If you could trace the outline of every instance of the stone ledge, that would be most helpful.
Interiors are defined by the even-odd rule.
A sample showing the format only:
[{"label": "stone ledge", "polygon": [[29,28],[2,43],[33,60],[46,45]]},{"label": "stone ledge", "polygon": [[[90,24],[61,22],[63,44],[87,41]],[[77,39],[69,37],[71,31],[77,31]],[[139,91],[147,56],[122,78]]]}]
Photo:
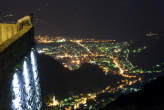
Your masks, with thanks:
[{"label": "stone ledge", "polygon": [[0,54],[2,52],[13,43],[21,37],[26,33],[31,30],[33,26],[24,26],[24,29],[23,29],[15,35],[6,41],[2,44],[0,46]]}]

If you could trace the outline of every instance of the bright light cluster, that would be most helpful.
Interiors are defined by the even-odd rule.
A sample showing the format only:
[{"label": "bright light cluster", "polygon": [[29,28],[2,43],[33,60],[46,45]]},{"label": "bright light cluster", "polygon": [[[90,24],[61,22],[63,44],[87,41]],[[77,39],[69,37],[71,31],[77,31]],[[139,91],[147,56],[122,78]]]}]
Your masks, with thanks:
[{"label": "bright light cluster", "polygon": [[[164,63],[159,64],[154,66],[154,67],[146,69],[138,68],[137,65],[133,65],[129,59],[129,55],[132,54],[140,53],[146,50],[147,48],[148,47],[144,46],[140,48],[134,49],[128,47],[132,44],[131,43],[125,42],[117,42],[114,40],[105,40],[85,39],[65,39],[64,42],[53,42],[54,47],[47,45],[47,43],[42,42],[37,48],[39,53],[45,54],[50,56],[56,60],[60,61],[64,66],[64,67],[70,69],[68,70],[72,70],[79,69],[82,64],[85,63],[93,64],[99,66],[99,68],[103,71],[106,76],[113,74],[121,77],[121,80],[117,82],[117,86],[108,85],[102,90],[98,91],[94,93],[83,94],[78,96],[73,96],[70,98],[66,98],[62,100],[54,100],[53,98],[53,102],[52,102],[47,105],[54,107],[58,109],[72,110],[73,109],[79,109],[81,106],[86,109],[91,108],[89,109],[94,109],[95,106],[102,103],[103,102],[110,103],[108,102],[115,100],[111,98],[109,99],[98,100],[100,99],[96,97],[106,93],[110,94],[114,94],[118,92],[124,93],[127,92],[135,92],[139,90],[140,88],[134,86],[144,81],[143,80],[145,75],[164,72],[164,69],[162,69],[162,66],[164,66]],[[96,105],[89,104],[88,101],[89,101],[91,100],[96,103],[94,104]],[[45,42],[49,42],[48,40]]]}]

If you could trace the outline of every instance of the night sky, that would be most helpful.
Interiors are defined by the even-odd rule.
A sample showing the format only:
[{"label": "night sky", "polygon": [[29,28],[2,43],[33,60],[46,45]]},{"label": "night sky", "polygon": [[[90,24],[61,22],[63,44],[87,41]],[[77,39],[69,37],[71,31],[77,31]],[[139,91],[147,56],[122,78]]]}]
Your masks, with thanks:
[{"label": "night sky", "polygon": [[60,35],[72,37],[83,37],[113,39],[119,39],[123,40],[130,39],[140,39],[144,37],[144,32],[151,32],[164,33],[164,0],[18,0],[3,0],[0,4],[0,18],[6,18],[10,15],[17,16],[21,17],[30,13],[34,13],[34,18],[35,30],[36,34]]}]

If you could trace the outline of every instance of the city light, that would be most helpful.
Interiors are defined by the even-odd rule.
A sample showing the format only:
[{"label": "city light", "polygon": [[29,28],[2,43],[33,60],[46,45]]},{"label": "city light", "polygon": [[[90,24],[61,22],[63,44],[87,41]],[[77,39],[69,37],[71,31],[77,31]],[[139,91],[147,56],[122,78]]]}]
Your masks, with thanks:
[{"label": "city light", "polygon": [[48,103],[48,106],[58,106],[59,104],[58,100],[55,99],[55,95],[54,97],[53,95],[52,102]]},{"label": "city light", "polygon": [[[141,89],[137,88],[133,87],[133,86],[138,84],[142,82],[142,79],[144,79],[144,75],[149,74],[164,72],[164,69],[161,69],[162,66],[164,66],[164,63],[159,64],[155,65],[151,68],[145,69],[137,67],[137,65],[132,64],[131,60],[129,59],[129,55],[144,52],[147,48],[147,46],[145,46],[137,48],[130,48],[128,47],[132,44],[128,42],[117,42],[114,40],[107,40],[85,39],[65,39],[64,42],[53,42],[54,47],[47,45],[47,42],[51,42],[51,39],[47,38],[46,37],[47,41],[41,42],[38,40],[40,44],[40,45],[44,45],[44,47],[37,46],[37,50],[39,54],[40,53],[47,55],[60,62],[64,65],[62,66],[72,71],[78,69],[85,63],[96,65],[104,72],[105,76],[108,76],[112,74],[120,77],[120,81],[117,82],[117,86],[113,86],[109,84],[108,86],[104,87],[105,88],[96,92],[95,92],[83,94],[76,96],[72,96],[71,98],[67,98],[67,96],[65,99],[57,100],[53,96],[52,102],[48,103],[48,106],[53,107],[57,109],[63,109],[68,110],[77,109],[81,109],[81,107],[90,107],[93,109],[94,106],[90,106],[90,104],[88,104],[88,101],[93,101],[95,105],[96,104],[101,103],[101,100],[97,101],[97,96],[108,93],[109,94],[114,94],[118,92],[120,92],[124,93],[129,91],[131,92],[135,92]],[[107,102],[109,101],[113,101],[114,99],[110,98]],[[54,37],[53,41],[56,41],[54,39],[59,39]]]}]

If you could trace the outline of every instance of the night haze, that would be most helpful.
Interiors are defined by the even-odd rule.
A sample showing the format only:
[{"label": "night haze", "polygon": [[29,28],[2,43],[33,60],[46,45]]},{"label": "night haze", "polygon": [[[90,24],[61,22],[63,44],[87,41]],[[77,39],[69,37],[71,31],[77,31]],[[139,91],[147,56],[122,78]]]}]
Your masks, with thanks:
[{"label": "night haze", "polygon": [[136,39],[142,39],[145,32],[153,32],[162,33],[164,28],[164,16],[163,12],[164,8],[163,6],[164,2],[163,0],[158,0],[158,2],[153,0],[123,0],[125,1],[119,0],[88,0],[90,1],[82,0],[41,0],[25,0],[27,1],[16,0],[12,1],[6,0],[0,4],[1,9],[0,13],[1,17],[11,13],[17,17],[21,17],[30,13],[34,13],[34,23],[36,27],[35,34],[57,35],[61,35],[73,37],[78,38],[99,38],[124,40],[129,39],[127,40]]},{"label": "night haze", "polygon": [[163,88],[164,82],[164,53],[163,49],[164,45],[164,0],[153,0],[5,0],[0,2],[0,110],[110,110],[164,110],[164,92]]}]

